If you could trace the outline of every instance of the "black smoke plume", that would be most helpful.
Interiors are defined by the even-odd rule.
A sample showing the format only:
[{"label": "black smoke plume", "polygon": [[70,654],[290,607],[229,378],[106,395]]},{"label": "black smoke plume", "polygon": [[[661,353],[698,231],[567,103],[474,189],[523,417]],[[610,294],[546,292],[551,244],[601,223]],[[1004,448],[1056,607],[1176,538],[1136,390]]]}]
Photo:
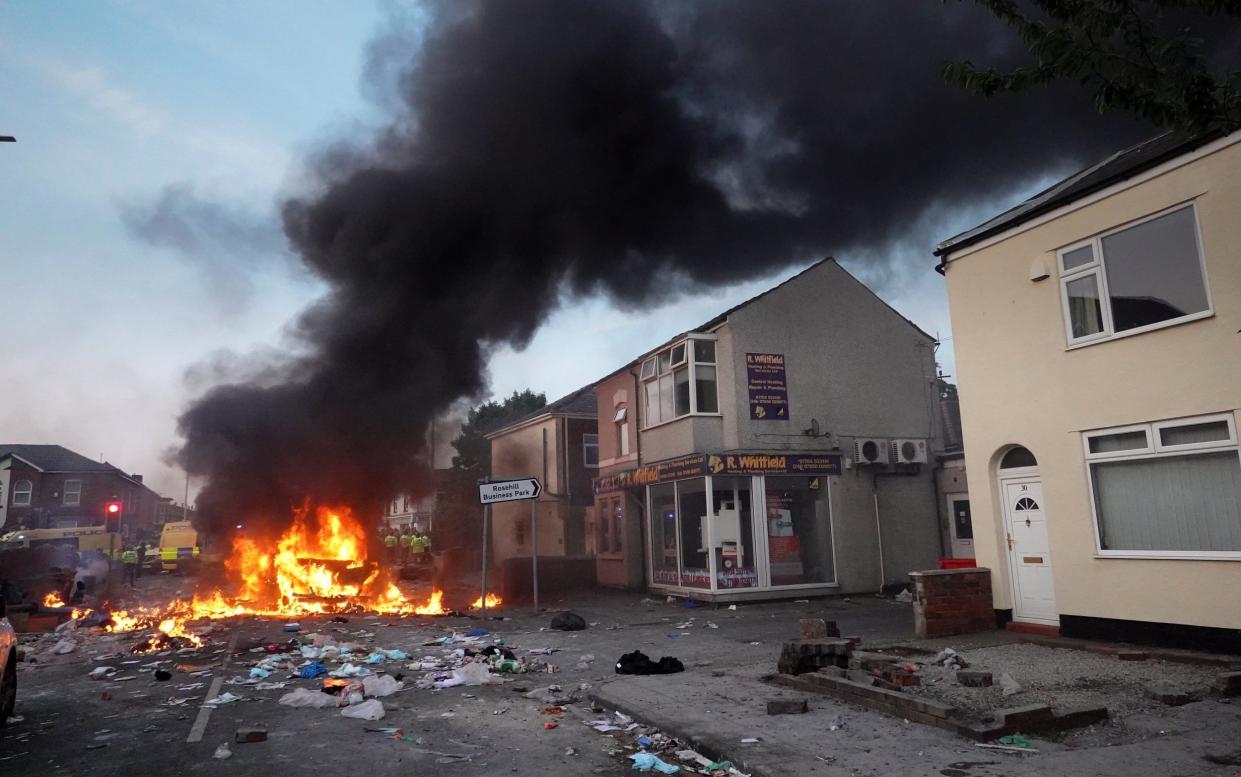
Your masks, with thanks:
[{"label": "black smoke plume", "polygon": [[[939,74],[943,61],[968,57],[981,64],[1012,65],[1025,58],[1012,33],[972,6],[931,2],[761,2],[643,3],[630,0],[499,0],[429,6],[431,21],[406,46],[389,36],[373,48],[370,74],[398,74],[387,126],[370,139],[336,145],[311,161],[318,180],[308,193],[283,204],[284,230],[293,248],[331,290],[294,323],[295,353],[254,381],[220,385],[192,404],[180,419],[182,465],[208,480],[198,502],[212,529],[265,515],[280,521],[301,499],[347,504],[372,515],[392,493],[421,483],[417,462],[428,421],[455,400],[484,393],[487,349],[497,343],[525,344],[562,297],[604,293],[625,306],[640,306],[674,289],[681,292],[757,277],[829,252],[839,257],[896,244],[926,213],[980,204],[1150,133],[1150,129],[1095,114],[1087,97],[1071,87],[983,100],[944,84]],[[928,259],[905,272],[932,272]]]}]

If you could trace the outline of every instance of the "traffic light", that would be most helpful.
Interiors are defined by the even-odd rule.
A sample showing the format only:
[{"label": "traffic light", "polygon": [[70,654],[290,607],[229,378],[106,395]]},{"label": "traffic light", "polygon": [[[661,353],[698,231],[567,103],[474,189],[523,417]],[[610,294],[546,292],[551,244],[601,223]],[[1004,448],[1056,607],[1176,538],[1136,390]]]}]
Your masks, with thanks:
[{"label": "traffic light", "polygon": [[121,518],[123,514],[123,506],[120,500],[113,499],[106,503],[105,508],[106,527],[108,532],[119,532]]}]

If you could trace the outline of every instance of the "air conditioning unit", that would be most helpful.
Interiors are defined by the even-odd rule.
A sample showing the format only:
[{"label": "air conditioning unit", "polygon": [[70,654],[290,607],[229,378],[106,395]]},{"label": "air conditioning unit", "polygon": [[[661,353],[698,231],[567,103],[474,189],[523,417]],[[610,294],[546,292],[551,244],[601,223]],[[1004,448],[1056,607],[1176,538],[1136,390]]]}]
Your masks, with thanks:
[{"label": "air conditioning unit", "polygon": [[859,466],[866,465],[888,464],[890,460],[889,443],[886,439],[876,439],[860,438],[854,440],[856,462]]},{"label": "air conditioning unit", "polygon": [[923,439],[893,439],[891,443],[891,456],[890,460],[894,463],[901,464],[927,463],[927,441]]}]

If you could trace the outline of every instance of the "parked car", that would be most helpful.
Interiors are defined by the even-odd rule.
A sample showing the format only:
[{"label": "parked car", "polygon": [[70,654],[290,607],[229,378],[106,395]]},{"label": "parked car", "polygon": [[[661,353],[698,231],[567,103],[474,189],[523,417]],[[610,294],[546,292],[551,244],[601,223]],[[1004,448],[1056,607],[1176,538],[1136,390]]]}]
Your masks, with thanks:
[{"label": "parked car", "polygon": [[17,680],[16,666],[17,662],[17,640],[15,632],[7,617],[7,602],[0,596],[0,726],[4,725],[9,717],[13,716],[16,702]]}]

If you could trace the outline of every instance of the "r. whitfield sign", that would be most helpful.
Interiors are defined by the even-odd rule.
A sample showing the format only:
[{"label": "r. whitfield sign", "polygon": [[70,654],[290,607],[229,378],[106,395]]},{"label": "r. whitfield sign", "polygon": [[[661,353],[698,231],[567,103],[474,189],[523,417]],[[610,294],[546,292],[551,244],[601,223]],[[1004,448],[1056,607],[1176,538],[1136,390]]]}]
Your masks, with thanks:
[{"label": "r. whitfield sign", "polygon": [[636,469],[594,479],[594,493],[601,493],[650,484],[707,475],[790,475],[827,476],[840,474],[842,469],[841,455],[833,453],[799,454],[771,453],[722,453],[718,454],[694,454],[651,464]]},{"label": "r. whitfield sign", "polygon": [[745,357],[747,373],[747,385],[751,420],[788,420],[789,416],[787,380],[785,368],[785,354],[747,353]]}]

